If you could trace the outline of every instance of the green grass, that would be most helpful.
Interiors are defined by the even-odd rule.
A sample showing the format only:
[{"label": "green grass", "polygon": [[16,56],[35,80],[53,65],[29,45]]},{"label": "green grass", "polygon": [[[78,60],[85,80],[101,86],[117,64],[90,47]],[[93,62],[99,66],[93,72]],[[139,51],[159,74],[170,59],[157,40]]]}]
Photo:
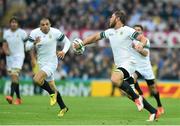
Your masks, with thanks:
[{"label": "green grass", "polygon": [[[162,124],[171,125],[175,125],[180,124],[180,99],[162,99],[166,112],[159,120],[158,122],[145,122],[149,115],[145,110],[142,112],[138,112],[134,104],[126,98],[114,97],[96,97],[98,98],[90,97],[63,97],[70,110],[63,118],[58,118],[57,115],[59,109],[57,105],[53,107],[49,106],[49,100],[48,96],[27,96],[23,97],[24,102],[21,106],[14,105],[10,105],[4,100],[4,96],[0,95],[0,125],[10,124],[8,125],[14,124],[18,125],[22,124],[31,125],[58,125],[65,124],[63,125],[75,124],[90,125],[88,124],[97,125],[105,124],[118,125],[129,125],[127,124],[136,125],[142,124],[145,125],[164,125]],[[148,101],[155,105],[154,99],[149,98]]]}]

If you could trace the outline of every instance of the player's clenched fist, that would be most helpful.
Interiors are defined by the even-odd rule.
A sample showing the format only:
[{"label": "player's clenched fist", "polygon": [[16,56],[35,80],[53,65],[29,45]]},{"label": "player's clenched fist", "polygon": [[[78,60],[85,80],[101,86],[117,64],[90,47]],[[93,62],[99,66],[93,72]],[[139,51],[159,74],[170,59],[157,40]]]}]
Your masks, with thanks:
[{"label": "player's clenched fist", "polygon": [[138,51],[142,51],[143,50],[143,46],[142,43],[139,42],[138,44],[135,44],[134,48]]}]

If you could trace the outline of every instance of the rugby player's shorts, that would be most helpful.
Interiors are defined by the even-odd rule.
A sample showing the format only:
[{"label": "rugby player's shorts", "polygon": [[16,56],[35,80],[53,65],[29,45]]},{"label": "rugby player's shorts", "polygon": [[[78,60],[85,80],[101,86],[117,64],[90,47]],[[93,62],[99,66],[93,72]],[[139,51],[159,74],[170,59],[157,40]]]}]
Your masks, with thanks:
[{"label": "rugby player's shorts", "polygon": [[136,67],[136,71],[140,73],[144,78],[146,80],[151,80],[155,79],[155,78],[154,74],[152,70],[152,66],[150,65],[149,65],[145,67]]},{"label": "rugby player's shorts", "polygon": [[47,75],[46,81],[49,81],[47,82],[52,81],[54,80],[54,72],[55,72],[57,68],[57,64],[52,64],[54,63],[50,64],[52,63],[42,63],[44,64],[39,64],[40,70],[44,71]]},{"label": "rugby player's shorts", "polygon": [[122,64],[117,67],[116,67],[115,71],[117,71],[121,70],[124,74],[124,78],[125,80],[129,78],[135,71],[135,67],[136,67],[135,63],[132,61],[126,61],[128,62],[123,62]]},{"label": "rugby player's shorts", "polygon": [[24,60],[24,57],[22,56],[7,56],[6,59],[6,63],[8,72],[11,74],[13,73],[14,74],[19,74],[19,73],[22,68]]}]

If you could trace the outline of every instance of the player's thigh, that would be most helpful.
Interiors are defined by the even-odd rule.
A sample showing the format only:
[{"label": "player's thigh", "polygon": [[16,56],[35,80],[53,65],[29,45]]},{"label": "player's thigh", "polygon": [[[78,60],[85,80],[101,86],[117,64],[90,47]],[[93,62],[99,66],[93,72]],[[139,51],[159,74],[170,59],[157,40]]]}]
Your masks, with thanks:
[{"label": "player's thigh", "polygon": [[[35,74],[34,79],[35,82],[37,83],[41,83],[40,84],[45,80],[49,82],[49,81],[53,80],[53,73],[56,69],[56,63],[55,65],[53,64],[39,64],[40,70],[39,72]],[[39,82],[38,82],[37,78],[38,80],[39,78]],[[37,82],[36,81],[37,79]]]},{"label": "player's thigh", "polygon": [[130,61],[126,61],[128,62],[121,63],[123,64],[115,70],[115,73],[114,71],[111,77],[112,82],[117,85],[120,86],[122,84],[123,80],[125,80],[129,78],[130,78],[130,77],[135,71],[135,67],[136,67],[134,63]]},{"label": "player's thigh", "polygon": [[121,85],[121,84],[123,81],[124,80],[129,78],[131,74],[132,75],[135,71],[135,64],[134,64],[130,62],[124,62],[126,63],[122,64],[123,65],[114,70],[114,72],[112,74],[111,79],[113,83],[117,85]]},{"label": "player's thigh", "polygon": [[136,83],[138,78],[143,76],[140,74],[141,73],[136,70],[132,75],[132,79],[133,78],[135,83]]},{"label": "player's thigh", "polygon": [[55,64],[42,64],[44,65],[40,65],[40,69],[45,72],[47,76],[46,81],[49,81],[54,80],[54,72],[56,71],[57,65]]},{"label": "player's thigh", "polygon": [[128,79],[131,75],[132,76],[135,71],[136,67],[136,64],[135,63],[131,61],[126,61],[128,62],[124,62],[121,67],[120,65],[120,69],[121,68],[124,75],[124,80]]},{"label": "player's thigh", "polygon": [[116,85],[117,86],[118,86],[122,83],[124,76],[123,72],[121,70],[117,69],[113,71],[111,77],[111,79],[112,83]]},{"label": "player's thigh", "polygon": [[42,85],[47,76],[46,72],[45,72],[42,70],[41,70],[35,74],[33,79],[36,84],[41,85]]}]

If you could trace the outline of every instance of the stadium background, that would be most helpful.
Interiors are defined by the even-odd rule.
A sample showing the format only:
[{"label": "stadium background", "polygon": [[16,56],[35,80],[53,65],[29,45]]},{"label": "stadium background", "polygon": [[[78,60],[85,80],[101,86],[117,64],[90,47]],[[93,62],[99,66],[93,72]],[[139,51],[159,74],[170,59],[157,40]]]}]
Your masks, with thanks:
[{"label": "stadium background", "polygon": [[[146,36],[151,40],[151,60],[154,72],[156,76],[159,90],[161,94],[162,100],[166,112],[158,122],[153,124],[179,124],[180,110],[178,110],[180,94],[180,9],[180,0],[0,0],[0,41],[2,40],[3,31],[7,29],[9,20],[14,15],[20,18],[20,26],[28,32],[28,33],[39,25],[39,20],[43,17],[49,17],[52,23],[52,26],[60,29],[72,40],[77,37],[83,38],[88,35],[96,31],[100,31],[107,28],[108,20],[113,10],[119,9],[123,9],[127,12],[128,18],[127,24],[131,26],[135,24],[141,24],[144,26]],[[57,112],[57,108],[50,108],[48,104],[48,97],[44,97],[37,95],[34,96],[34,86],[32,82],[33,71],[32,71],[30,55],[27,52],[21,75],[21,84],[20,89],[23,96],[23,104],[20,106],[9,106],[4,99],[4,95],[8,94],[10,89],[10,80],[8,77],[6,69],[5,56],[2,50],[2,43],[0,42],[0,124],[37,124],[35,125],[44,124],[97,124],[122,124],[126,125],[131,124],[149,124],[144,121],[147,117],[147,112],[137,113],[133,104],[129,104],[130,102],[122,97],[106,97],[111,95],[112,91],[112,86],[109,79],[113,66],[113,59],[111,50],[108,41],[101,41],[97,46],[94,44],[88,47],[83,55],[75,55],[71,49],[68,53],[63,61],[59,60],[58,68],[55,74],[56,83],[60,92],[63,96],[69,107],[70,111],[65,118],[59,119],[54,117]],[[145,96],[149,96],[147,87],[144,81],[140,81]],[[122,95],[117,88],[114,96],[118,96]],[[147,99],[155,106],[155,102],[150,98]],[[88,96],[107,96],[105,97],[86,97]],[[59,46],[57,47],[60,49],[63,47]],[[41,93],[45,95],[47,93],[43,92]],[[37,92],[42,92],[38,90]]]}]

